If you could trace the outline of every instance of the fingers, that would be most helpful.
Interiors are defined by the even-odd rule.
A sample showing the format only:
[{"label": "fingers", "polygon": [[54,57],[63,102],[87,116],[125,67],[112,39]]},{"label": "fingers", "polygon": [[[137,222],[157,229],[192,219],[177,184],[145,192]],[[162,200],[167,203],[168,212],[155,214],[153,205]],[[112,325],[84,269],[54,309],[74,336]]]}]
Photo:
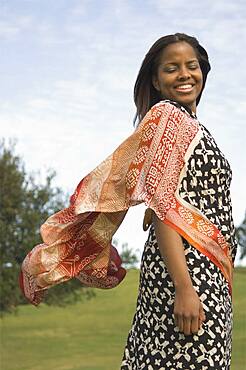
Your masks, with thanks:
[{"label": "fingers", "polygon": [[182,332],[183,331],[185,335],[190,335],[191,333],[191,319],[189,318],[184,317],[183,322],[183,328]]},{"label": "fingers", "polygon": [[195,334],[199,331],[200,327],[200,321],[198,317],[197,318],[193,318],[191,321],[191,334]]},{"label": "fingers", "polygon": [[175,324],[179,329],[179,331],[184,333],[186,335],[190,335],[191,333],[191,319],[187,317],[181,316],[175,316]]},{"label": "fingers", "polygon": [[205,321],[206,319],[205,313],[203,307],[202,302],[200,302],[199,313],[199,317],[201,321]]},{"label": "fingers", "polygon": [[192,317],[194,318],[188,317],[190,318],[186,317],[178,316],[180,317],[175,317],[175,325],[179,328],[180,332],[182,332],[186,335],[190,335],[198,333],[199,330],[201,329],[203,321],[204,321],[204,316],[201,317],[203,318],[197,317]]},{"label": "fingers", "polygon": [[204,311],[202,301],[198,302],[198,299],[194,299],[194,302],[185,300],[184,302],[179,300],[180,298],[178,294],[175,301],[174,308],[174,315],[175,325],[180,329],[178,330],[186,335],[192,335],[198,333],[202,326],[202,324],[206,319],[205,313]]},{"label": "fingers", "polygon": [[183,321],[183,328],[182,332],[186,335],[190,335],[195,334],[198,332],[199,328],[199,318],[197,317],[195,318],[184,318]]},{"label": "fingers", "polygon": [[183,323],[183,319],[182,316],[176,315],[174,316],[175,326],[178,327],[181,332],[183,331],[183,327],[184,327]]},{"label": "fingers", "polygon": [[182,317],[182,316],[178,318],[178,326],[180,331],[183,332],[184,330],[184,321]]}]

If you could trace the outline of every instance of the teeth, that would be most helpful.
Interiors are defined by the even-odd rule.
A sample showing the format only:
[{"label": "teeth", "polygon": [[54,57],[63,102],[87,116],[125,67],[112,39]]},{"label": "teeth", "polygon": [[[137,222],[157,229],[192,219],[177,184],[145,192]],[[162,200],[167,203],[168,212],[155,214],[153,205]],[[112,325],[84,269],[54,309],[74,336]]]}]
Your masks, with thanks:
[{"label": "teeth", "polygon": [[182,85],[176,87],[179,89],[188,89],[192,88],[192,85],[188,84],[186,85]]}]

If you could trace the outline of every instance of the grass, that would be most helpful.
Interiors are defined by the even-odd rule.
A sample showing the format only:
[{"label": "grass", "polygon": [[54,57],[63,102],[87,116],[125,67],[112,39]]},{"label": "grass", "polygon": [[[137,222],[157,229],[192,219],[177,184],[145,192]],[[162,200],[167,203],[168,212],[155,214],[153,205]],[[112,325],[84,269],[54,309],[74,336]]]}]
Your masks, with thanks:
[{"label": "grass", "polygon": [[[128,273],[126,278],[119,287],[107,291],[97,290],[96,297],[84,303],[80,303],[63,308],[51,307],[42,304],[37,308],[30,306],[21,306],[17,315],[9,315],[0,320],[1,336],[1,355],[0,370],[119,370],[125,344],[135,310],[139,271],[131,269]],[[245,288],[246,268],[242,269],[236,269],[234,277],[234,321],[233,344],[233,361],[232,370],[244,370],[246,361],[245,354],[246,350],[245,345],[246,341],[245,318],[246,299],[244,293]]]},{"label": "grass", "polygon": [[234,322],[233,333],[233,339],[232,362],[232,370],[242,370],[246,369],[246,297],[245,293],[246,273],[246,267],[235,268],[234,278],[233,291],[233,303],[234,317],[233,324]]}]

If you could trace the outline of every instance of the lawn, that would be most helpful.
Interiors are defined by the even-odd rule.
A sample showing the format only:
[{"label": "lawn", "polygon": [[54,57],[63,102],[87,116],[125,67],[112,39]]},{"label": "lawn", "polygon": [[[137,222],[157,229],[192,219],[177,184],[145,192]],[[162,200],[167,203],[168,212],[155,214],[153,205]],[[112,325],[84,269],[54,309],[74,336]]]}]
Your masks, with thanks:
[{"label": "lawn", "polygon": [[[139,271],[131,270],[121,285],[114,289],[106,291],[96,289],[96,297],[84,303],[80,303],[63,308],[51,307],[42,304],[37,308],[29,305],[20,307],[18,315],[9,315],[0,320],[1,330],[1,355],[0,370],[119,370],[125,343],[135,309]],[[235,270],[234,281],[234,322],[233,345],[233,363],[232,370],[244,370],[246,362],[246,342],[245,313],[246,305],[245,292],[246,268]]]}]

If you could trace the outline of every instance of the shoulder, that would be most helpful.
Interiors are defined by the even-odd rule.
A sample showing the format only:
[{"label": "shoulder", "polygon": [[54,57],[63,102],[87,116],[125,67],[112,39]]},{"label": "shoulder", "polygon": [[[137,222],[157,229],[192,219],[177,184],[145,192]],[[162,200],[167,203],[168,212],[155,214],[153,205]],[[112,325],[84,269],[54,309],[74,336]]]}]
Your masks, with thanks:
[{"label": "shoulder", "polygon": [[142,120],[137,127],[137,131],[138,130],[143,128],[148,130],[149,127],[156,128],[161,126],[165,126],[168,124],[177,128],[183,125],[197,125],[197,119],[191,115],[189,111],[178,103],[174,101],[168,100],[162,100],[151,107],[150,109]]},{"label": "shoulder", "polygon": [[166,136],[170,137],[175,136],[179,136],[180,140],[180,143],[184,143],[185,141],[190,142],[194,137],[198,138],[197,134],[202,131],[201,130],[199,122],[195,116],[184,107],[178,103],[174,101],[168,100],[163,100],[156,104],[152,108],[152,116],[158,117],[155,121],[157,129],[164,130]]},{"label": "shoulder", "polygon": [[155,114],[160,113],[164,111],[172,112],[174,113],[178,113],[181,115],[183,115],[193,119],[196,118],[195,114],[191,112],[189,108],[183,106],[177,102],[172,100],[165,99],[155,104],[150,110],[151,112]]},{"label": "shoulder", "polygon": [[144,120],[145,123],[154,124],[157,126],[164,125],[164,126],[168,125],[174,127],[179,130],[183,126],[197,126],[198,124],[197,118],[192,115],[192,112],[189,112],[186,108],[182,106],[178,103],[174,101],[168,100],[162,100],[153,106],[149,111],[146,116]]}]

